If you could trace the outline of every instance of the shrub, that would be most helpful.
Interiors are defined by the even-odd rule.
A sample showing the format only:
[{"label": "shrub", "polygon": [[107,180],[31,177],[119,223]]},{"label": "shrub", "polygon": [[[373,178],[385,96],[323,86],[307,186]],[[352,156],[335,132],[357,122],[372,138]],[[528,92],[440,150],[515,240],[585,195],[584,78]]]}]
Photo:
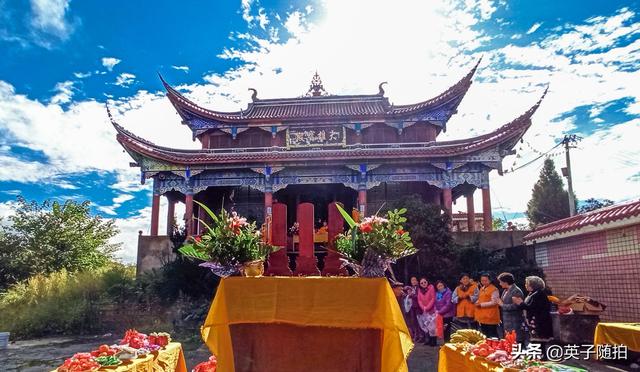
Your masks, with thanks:
[{"label": "shrub", "polygon": [[36,275],[13,286],[0,297],[0,330],[12,332],[16,337],[30,337],[51,334],[81,334],[102,331],[105,325],[101,316],[103,305],[110,303],[112,296],[125,293],[132,285],[134,278],[134,269],[116,263],[106,268],[87,272],[71,273],[65,270],[45,275]]}]

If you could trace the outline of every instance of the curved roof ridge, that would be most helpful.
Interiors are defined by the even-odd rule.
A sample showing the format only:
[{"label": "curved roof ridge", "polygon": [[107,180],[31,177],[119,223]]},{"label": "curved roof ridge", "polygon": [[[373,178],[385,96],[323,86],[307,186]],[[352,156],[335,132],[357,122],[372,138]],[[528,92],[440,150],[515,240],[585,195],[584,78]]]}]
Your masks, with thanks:
[{"label": "curved roof ridge", "polygon": [[453,96],[464,96],[471,85],[474,76],[483,58],[480,58],[471,70],[461,79],[442,93],[437,96],[418,103],[402,105],[394,105],[389,111],[390,114],[404,114],[421,110],[426,107],[429,107],[444,101]]},{"label": "curved roof ridge", "polygon": [[505,135],[509,133],[520,132],[522,136],[531,125],[530,119],[537,110],[548,91],[548,85],[547,87],[537,102],[521,115],[507,123],[490,132],[475,137],[446,141],[439,141],[438,144],[451,144],[453,145],[467,142],[473,139],[479,142],[496,136],[497,135]]},{"label": "curved roof ridge", "polygon": [[139,151],[147,155],[169,161],[188,164],[196,164],[220,161],[265,161],[266,157],[270,158],[274,157],[278,160],[295,160],[301,158],[312,157],[333,156],[338,158],[353,157],[399,156],[420,157],[447,158],[458,156],[485,150],[492,147],[506,144],[510,146],[525,133],[531,124],[530,118],[540,105],[542,97],[535,105],[517,118],[493,131],[482,136],[450,141],[439,142],[433,141],[422,146],[408,147],[330,149],[314,151],[301,151],[267,152],[263,151],[247,152],[222,152],[211,149],[175,149],[155,145],[127,131],[112,120],[119,133],[118,140],[123,146],[134,151]]},{"label": "curved roof ridge", "polygon": [[[256,99],[249,103],[247,109],[233,112],[226,112],[207,109],[193,102],[167,83],[165,79],[159,74],[161,80],[169,99],[183,119],[188,120],[198,116],[205,120],[210,120],[222,122],[240,122],[268,120],[299,120],[307,117],[311,111],[317,113],[311,116],[338,118],[352,117],[356,118],[369,117],[382,117],[389,115],[395,118],[435,108],[448,102],[454,102],[452,110],[456,108],[470,87],[472,79],[482,59],[480,58],[468,74],[444,92],[433,98],[415,104],[396,106],[390,105],[387,97],[381,94],[353,95],[332,95],[317,97],[303,97]],[[311,110],[316,107],[325,107],[320,110]]]},{"label": "curved roof ridge", "polygon": [[118,134],[124,136],[129,137],[144,144],[151,146],[158,147],[156,144],[143,138],[138,136],[127,130],[121,125],[115,121],[109,107],[106,102],[105,105],[108,117],[112,125],[116,130]]},{"label": "curved roof ridge", "polygon": [[204,108],[187,98],[175,88],[168,84],[161,74],[158,73],[161,81],[167,92],[167,96],[182,117],[183,114],[180,106],[186,106],[208,116],[219,116],[220,118],[231,119],[240,119],[243,115],[243,111],[237,111],[229,112],[217,111]]}]

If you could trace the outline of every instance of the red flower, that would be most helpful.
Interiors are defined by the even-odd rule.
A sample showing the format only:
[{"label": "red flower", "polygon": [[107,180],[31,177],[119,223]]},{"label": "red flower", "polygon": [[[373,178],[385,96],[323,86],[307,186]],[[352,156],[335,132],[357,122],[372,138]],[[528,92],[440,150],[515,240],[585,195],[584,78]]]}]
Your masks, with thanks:
[{"label": "red flower", "polygon": [[360,228],[361,232],[366,233],[368,233],[372,231],[372,225],[368,223],[362,223],[360,226]]},{"label": "red flower", "polygon": [[201,236],[194,236],[193,238],[195,242],[201,242],[202,239]]},{"label": "red flower", "polygon": [[401,235],[402,235],[406,232],[402,229],[398,229],[397,231],[396,229],[396,234]]}]

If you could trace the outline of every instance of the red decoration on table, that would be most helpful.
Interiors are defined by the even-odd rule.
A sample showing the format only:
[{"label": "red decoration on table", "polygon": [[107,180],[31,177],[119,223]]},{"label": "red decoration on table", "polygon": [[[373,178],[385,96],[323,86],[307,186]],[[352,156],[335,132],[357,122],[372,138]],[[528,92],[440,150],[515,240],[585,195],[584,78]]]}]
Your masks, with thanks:
[{"label": "red decoration on table", "polygon": [[76,353],[73,357],[66,359],[64,363],[56,370],[59,372],[81,372],[94,371],[100,368],[101,365],[94,360],[93,356],[89,353]]},{"label": "red decoration on table", "polygon": [[203,362],[197,365],[196,366],[192,371],[193,372],[216,372],[217,368],[217,360],[215,356],[211,356],[207,362]]},{"label": "red decoration on table", "polygon": [[137,349],[143,348],[145,345],[145,341],[148,341],[148,336],[133,329],[125,331],[125,337],[120,341],[120,345],[124,345],[127,344],[131,347]]}]

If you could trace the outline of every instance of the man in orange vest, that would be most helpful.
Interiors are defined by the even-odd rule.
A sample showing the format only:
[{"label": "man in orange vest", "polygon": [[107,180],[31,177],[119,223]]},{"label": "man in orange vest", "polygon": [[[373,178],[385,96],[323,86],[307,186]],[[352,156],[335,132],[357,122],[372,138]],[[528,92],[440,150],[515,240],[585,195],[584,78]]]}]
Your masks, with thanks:
[{"label": "man in orange vest", "polygon": [[456,287],[452,294],[452,303],[456,304],[456,317],[458,320],[466,323],[468,328],[477,328],[471,323],[475,324],[474,313],[475,315],[475,303],[478,297],[478,288],[476,284],[471,282],[469,274],[462,272],[460,280],[460,285]]},{"label": "man in orange vest", "polygon": [[481,275],[480,281],[481,285],[479,292],[478,299],[476,303],[475,316],[476,321],[480,324],[480,331],[488,337],[493,337],[498,338],[497,328],[500,322],[499,299],[499,290],[491,283],[490,274],[486,273]]}]

